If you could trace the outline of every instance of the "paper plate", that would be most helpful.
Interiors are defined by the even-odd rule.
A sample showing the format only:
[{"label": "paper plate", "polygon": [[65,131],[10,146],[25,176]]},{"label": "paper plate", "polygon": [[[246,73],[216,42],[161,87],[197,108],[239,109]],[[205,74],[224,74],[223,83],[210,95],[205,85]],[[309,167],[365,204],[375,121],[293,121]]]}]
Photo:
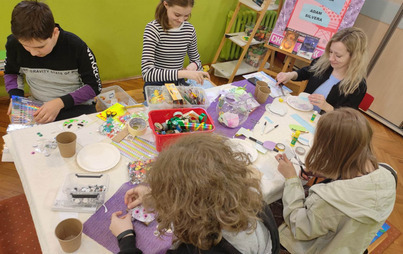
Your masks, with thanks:
[{"label": "paper plate", "polygon": [[250,160],[253,162],[258,158],[258,153],[256,149],[255,149],[253,145],[245,140],[239,139],[229,139],[231,148],[235,151],[239,152],[243,152],[249,155]]},{"label": "paper plate", "polygon": [[304,111],[309,111],[313,110],[313,106],[306,98],[306,97],[293,96],[289,96],[288,98],[287,96],[287,103],[293,108],[297,110]]},{"label": "paper plate", "polygon": [[273,113],[277,114],[281,116],[285,116],[283,115],[287,114],[288,110],[284,103],[279,101],[279,98],[275,98],[272,103],[265,106],[266,111],[269,111]]},{"label": "paper plate", "polygon": [[115,166],[119,162],[120,158],[120,152],[116,147],[108,143],[100,143],[96,143],[88,145],[83,148],[78,152],[77,157],[77,162],[80,167],[90,172],[100,172],[105,171]]}]

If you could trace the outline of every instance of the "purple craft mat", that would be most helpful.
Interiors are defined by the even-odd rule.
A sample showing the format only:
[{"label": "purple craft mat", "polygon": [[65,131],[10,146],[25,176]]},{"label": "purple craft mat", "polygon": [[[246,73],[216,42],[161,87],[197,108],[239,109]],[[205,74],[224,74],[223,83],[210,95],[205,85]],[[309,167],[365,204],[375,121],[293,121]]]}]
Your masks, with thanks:
[{"label": "purple craft mat", "polygon": [[[218,102],[218,98],[213,102],[212,102],[207,110],[208,113],[214,121],[215,129],[214,133],[222,135],[227,137],[232,138],[235,134],[241,127],[252,130],[256,124],[260,119],[265,112],[265,106],[273,101],[273,98],[269,96],[268,100],[263,104],[258,107],[250,114],[245,122],[240,126],[236,128],[228,128],[221,124],[218,120],[218,114],[216,108]],[[246,91],[251,93],[253,95],[255,90],[255,86],[246,80],[243,80],[232,83],[232,85],[240,87],[246,86]]]},{"label": "purple craft mat", "polygon": [[[124,196],[127,190],[135,186],[129,182],[127,182],[120,187],[119,189],[104,205],[109,209],[106,214],[103,206],[100,207],[84,224],[83,232],[91,238],[109,250],[114,253],[118,253],[119,249],[116,237],[109,231],[110,220],[112,213],[120,210],[125,212],[126,206],[124,203]],[[133,221],[134,228],[136,235],[136,246],[146,254],[148,253],[152,254],[165,253],[171,247],[172,235],[166,235],[161,238],[154,236],[154,232],[156,229],[157,223],[155,220],[147,226],[138,221]]]}]

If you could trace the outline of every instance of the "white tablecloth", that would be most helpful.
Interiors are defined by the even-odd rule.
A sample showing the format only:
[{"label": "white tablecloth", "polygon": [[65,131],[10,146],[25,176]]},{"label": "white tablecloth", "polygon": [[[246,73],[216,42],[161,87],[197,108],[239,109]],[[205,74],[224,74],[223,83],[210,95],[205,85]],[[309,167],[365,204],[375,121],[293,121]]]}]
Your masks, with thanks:
[{"label": "white tablecloth", "polygon": [[[68,213],[52,211],[52,206],[59,188],[63,185],[66,176],[70,173],[89,173],[79,167],[74,157],[70,158],[62,158],[57,148],[47,157],[42,153],[35,152],[34,146],[45,139],[50,140],[63,130],[63,121],[62,121],[11,132],[3,137],[13,157],[15,165],[20,176],[29,205],[39,240],[43,253],[63,253],[54,234],[54,229],[60,221],[68,217],[77,217],[84,223],[92,214],[86,213]],[[256,125],[253,131],[254,137],[262,141],[268,140],[285,144],[290,144],[292,131],[288,128],[288,124],[300,124],[289,115],[296,113],[308,123],[313,112],[303,112],[294,110],[285,103],[289,113],[285,116],[276,115],[270,112],[265,112],[261,119]],[[259,153],[258,157],[254,164],[263,174],[262,185],[265,201],[269,203],[281,198],[285,178],[277,170],[277,162],[274,157],[277,153],[270,151],[265,154]],[[98,133],[97,129],[102,121],[94,115],[80,117],[88,122],[85,127],[76,131],[78,138],[77,153],[85,145],[98,142],[110,142],[108,139]],[[106,200],[114,194],[121,184],[128,181],[127,164],[129,160],[122,156],[119,163],[115,167],[105,172],[110,176],[109,189],[106,195]],[[105,248],[83,234],[82,245],[76,253],[110,253]],[[261,135],[261,130],[266,116],[276,124],[280,126],[267,134]],[[222,86],[209,89],[208,96],[213,98],[219,90],[228,88],[230,86]],[[312,133],[301,135],[306,138],[312,138]],[[254,145],[254,141],[248,140],[247,141]],[[265,128],[270,128],[270,124]]]}]

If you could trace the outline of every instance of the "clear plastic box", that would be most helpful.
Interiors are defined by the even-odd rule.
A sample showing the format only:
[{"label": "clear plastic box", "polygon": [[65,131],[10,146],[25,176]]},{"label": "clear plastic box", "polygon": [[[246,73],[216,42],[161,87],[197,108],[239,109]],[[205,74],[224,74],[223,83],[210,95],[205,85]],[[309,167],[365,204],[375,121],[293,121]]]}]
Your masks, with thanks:
[{"label": "clear plastic box", "polygon": [[62,211],[85,212],[94,212],[105,202],[105,194],[109,187],[109,176],[106,174],[82,174],[72,173],[67,175],[64,184],[59,190],[52,208],[54,210]]},{"label": "clear plastic box", "polygon": [[145,89],[147,103],[149,108],[152,110],[159,109],[186,108],[202,108],[206,109],[209,107],[210,103],[205,92],[203,88],[196,87],[190,86],[176,86],[184,99],[184,104],[174,104],[172,99],[166,87],[164,86],[147,86]]},{"label": "clear plastic box", "polygon": [[118,85],[114,85],[114,86],[107,87],[102,89],[101,93],[97,96],[99,103],[99,110],[102,111],[108,108],[117,102],[124,106],[128,106],[137,104],[137,102],[127,93],[119,86]]}]

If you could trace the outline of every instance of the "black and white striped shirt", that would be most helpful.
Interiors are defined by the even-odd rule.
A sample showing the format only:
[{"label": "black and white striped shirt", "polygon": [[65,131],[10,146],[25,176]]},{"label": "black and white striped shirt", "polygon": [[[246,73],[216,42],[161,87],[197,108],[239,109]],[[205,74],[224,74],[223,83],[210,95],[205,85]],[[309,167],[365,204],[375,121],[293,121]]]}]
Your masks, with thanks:
[{"label": "black and white striped shirt", "polygon": [[143,78],[145,82],[151,82],[174,81],[178,80],[178,71],[183,68],[184,60],[187,53],[190,61],[190,63],[196,63],[199,71],[202,68],[199,54],[197,48],[197,39],[195,29],[189,22],[185,21],[182,24],[179,28],[164,31],[161,25],[155,20],[146,25],[143,37],[143,43],[142,62],[141,66]]}]

